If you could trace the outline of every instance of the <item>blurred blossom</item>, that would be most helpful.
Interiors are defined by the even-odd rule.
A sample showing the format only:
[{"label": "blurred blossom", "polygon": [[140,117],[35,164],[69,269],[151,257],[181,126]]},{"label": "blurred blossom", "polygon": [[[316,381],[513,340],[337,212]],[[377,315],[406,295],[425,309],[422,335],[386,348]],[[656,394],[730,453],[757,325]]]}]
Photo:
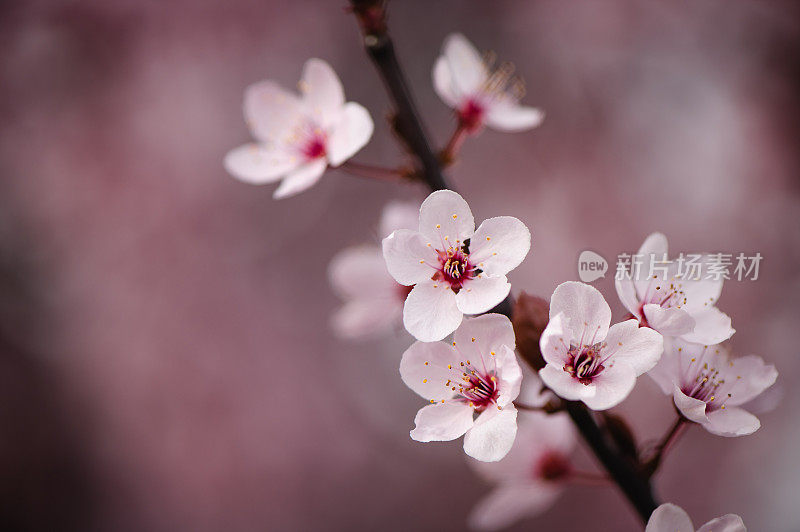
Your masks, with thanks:
[{"label": "blurred blossom", "polygon": [[414,285],[405,302],[403,314],[404,326],[416,339],[423,341],[438,341],[454,331],[462,321],[464,314],[478,314],[492,309],[508,295],[511,286],[505,275],[520,264],[530,249],[531,234],[527,227],[516,218],[505,216],[486,219],[476,231],[473,215],[466,201],[456,193],[446,189],[432,193],[421,205],[419,218],[419,231],[399,229],[383,240],[383,251],[389,273],[401,284],[407,286]]},{"label": "blurred blossom", "polygon": [[566,282],[558,286],[551,297],[549,312],[550,321],[542,334],[540,342],[542,354],[547,364],[539,373],[545,384],[558,395],[569,400],[580,400],[594,410],[605,410],[618,404],[629,395],[635,384],[637,377],[651,369],[658,361],[663,349],[663,337],[650,328],[640,328],[634,319],[611,325],[611,310],[600,292],[592,286],[577,282]]},{"label": "blurred blossom", "polygon": [[517,412],[513,403],[520,391],[522,373],[514,352],[515,342],[512,324],[504,315],[486,314],[475,318],[467,318],[455,332],[453,342],[415,342],[403,355],[400,366],[401,377],[407,386],[431,403],[417,412],[411,438],[419,442],[448,441],[464,435],[464,450],[466,454],[481,461],[494,462],[504,457],[513,444],[517,429],[516,422]]},{"label": "blurred blossom", "polygon": [[778,373],[774,366],[765,364],[761,358],[754,355],[732,358],[724,345],[707,346],[689,343],[678,339],[673,339],[665,343],[665,351],[657,366],[649,373],[665,394],[672,395],[675,405],[684,417],[700,425],[713,434],[732,437],[751,434],[760,428],[760,421],[748,411],[740,407],[756,398],[775,383]]},{"label": "blurred blossom", "polygon": [[[664,503],[655,510],[648,521],[645,532],[695,532],[693,524],[689,516],[682,508],[670,503]],[[745,532],[747,531],[742,520],[738,515],[732,514],[728,514],[714,519],[701,526],[696,532]]]},{"label": "blurred blossom", "polygon": [[368,111],[356,102],[345,102],[343,89],[339,79],[328,63],[319,59],[309,59],[305,64],[299,87],[302,94],[300,98],[271,81],[266,81],[250,86],[245,93],[244,113],[246,122],[257,142],[244,145],[229,152],[225,158],[225,166],[230,173],[243,181],[259,184],[284,180],[274,193],[275,200],[301,193],[315,184],[328,166],[339,166],[361,149],[370,139],[374,126]]},{"label": "blurred blossom", "polygon": [[542,122],[545,114],[538,109],[520,105],[519,101],[524,91],[523,83],[513,76],[513,67],[508,63],[503,63],[495,70],[491,72],[491,64],[484,61],[476,49],[463,35],[456,33],[448,36],[444,43],[442,53],[434,65],[433,74],[434,89],[445,103],[456,111],[460,126],[469,132],[477,132],[485,125],[501,131],[519,131],[534,128]]},{"label": "blurred blossom", "polygon": [[478,474],[494,485],[493,489],[477,503],[471,512],[468,521],[471,527],[480,530],[495,530],[503,528],[525,517],[532,517],[546,511],[566,488],[564,483],[573,472],[570,456],[577,442],[574,426],[566,414],[547,415],[543,413],[522,411],[519,415],[517,437],[509,453],[499,462],[488,463],[472,460],[468,462]]},{"label": "blurred blossom", "polygon": [[709,275],[713,262],[709,256],[697,256],[700,260],[693,264],[679,260],[669,261],[667,238],[662,233],[652,233],[643,243],[636,256],[641,258],[641,263],[634,264],[629,274],[616,279],[616,289],[621,302],[641,324],[652,328],[667,336],[676,336],[690,342],[706,344],[716,344],[730,338],[734,333],[730,317],[718,310],[715,305],[722,291],[724,277]]},{"label": "blurred blossom", "polygon": [[[388,333],[401,327],[403,305],[410,288],[397,283],[388,273],[380,246],[375,244],[349,247],[339,252],[332,260],[328,268],[328,273],[332,287],[344,301],[343,306],[336,311],[332,318],[332,327],[336,334],[344,338],[358,338]],[[384,206],[379,226],[379,236],[383,238],[398,228],[410,229],[418,226],[419,209],[413,204],[394,201]]]}]

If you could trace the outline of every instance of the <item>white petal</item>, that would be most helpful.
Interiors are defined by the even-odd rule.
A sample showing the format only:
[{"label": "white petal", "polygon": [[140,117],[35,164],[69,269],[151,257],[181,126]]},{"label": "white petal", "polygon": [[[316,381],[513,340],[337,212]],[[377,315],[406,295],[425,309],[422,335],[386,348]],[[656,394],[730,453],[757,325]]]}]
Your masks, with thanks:
[{"label": "white petal", "polygon": [[442,441],[449,441],[460,437],[473,426],[473,410],[469,406],[449,404],[431,404],[419,410],[415,418],[415,427],[410,433],[411,438],[419,442]]},{"label": "white petal", "polygon": [[751,434],[760,428],[760,422],[757,417],[753,415],[741,408],[725,406],[726,408],[713,411],[707,415],[708,421],[704,426],[708,431],[716,435],[730,437],[742,436]]},{"label": "white petal", "polygon": [[547,364],[544,368],[539,371],[539,376],[548,388],[561,397],[568,400],[585,400],[592,397],[596,394],[596,387],[594,384],[584,385],[567,372],[563,370],[562,366],[556,366],[552,364]]},{"label": "white petal", "polygon": [[[707,279],[679,281],[679,285],[685,299],[685,303],[682,307],[691,313],[714,305],[720,297],[723,283],[723,279],[720,275],[720,279]],[[704,256],[702,262],[704,269],[713,259],[709,256]],[[701,275],[707,275],[707,270],[703,269]]]},{"label": "white petal", "polygon": [[348,102],[344,106],[338,119],[331,127],[330,137],[327,144],[327,156],[331,166],[336,167],[340,165],[355,154],[369,142],[375,127],[368,111],[358,103]]},{"label": "white petal", "polygon": [[438,264],[438,259],[434,250],[426,244],[424,237],[417,232],[401,228],[385,238],[382,243],[382,248],[387,270],[398,283],[408,286],[431,279]]},{"label": "white petal", "polygon": [[505,275],[519,265],[529,252],[531,244],[531,234],[527,227],[517,218],[506,216],[487,219],[479,226],[470,242],[470,254],[469,259],[472,264],[476,265],[488,275]]},{"label": "white petal", "polygon": [[673,504],[669,503],[665,503],[656,508],[651,515],[644,532],[693,532],[694,528],[690,518],[684,510]]},{"label": "white petal", "polygon": [[680,336],[686,334],[691,331],[695,323],[693,318],[682,309],[674,308],[664,308],[656,304],[646,304],[643,308],[643,313],[647,321],[647,325],[666,336]]},{"label": "white petal", "polygon": [[483,357],[488,360],[491,352],[497,352],[502,346],[506,346],[513,350],[515,346],[515,337],[511,321],[505,316],[498,314],[486,314],[481,316],[465,319],[454,335],[454,340],[459,351],[467,358],[473,360],[479,360]]},{"label": "white petal", "polygon": [[384,300],[398,293],[400,288],[387,271],[385,262],[381,249],[372,245],[365,245],[346,248],[337,253],[331,261],[328,268],[328,274],[331,285],[338,295],[344,299]]},{"label": "white petal", "polygon": [[740,516],[733,514],[729,514],[713,519],[701,527],[697,532],[746,532],[746,528]]},{"label": "white petal", "polygon": [[460,311],[467,314],[477,314],[490,310],[502,301],[507,296],[510,291],[511,286],[504,275],[500,276],[489,276],[481,274],[479,277],[471,280],[465,284],[456,296],[456,302]]},{"label": "white petal", "polygon": [[434,88],[436,92],[446,105],[452,108],[456,108],[460,106],[460,100],[462,96],[453,82],[450,68],[445,57],[441,55],[436,61],[432,73]]},{"label": "white petal", "polygon": [[392,201],[387,204],[383,208],[379,225],[379,237],[384,238],[397,229],[405,229],[417,231],[419,226],[419,207],[415,204],[407,202],[397,201]]},{"label": "white petal", "polygon": [[691,342],[706,345],[714,345],[720,343],[729,338],[733,335],[735,331],[731,326],[731,318],[719,310],[715,307],[707,307],[701,311],[690,313],[695,323],[693,331],[680,335],[682,339]]},{"label": "white petal", "polygon": [[658,257],[668,254],[668,242],[666,236],[662,233],[658,232],[654,232],[647,237],[636,254],[643,255],[655,255]]},{"label": "white petal", "polygon": [[674,347],[674,342],[668,338],[664,338],[664,351],[656,365],[652,369],[648,371],[648,375],[653,379],[665,395],[672,395],[675,385],[679,384],[680,374],[680,354]]},{"label": "white petal", "polygon": [[478,91],[486,81],[488,77],[488,73],[481,56],[471,43],[461,34],[456,33],[448,36],[445,41],[443,48],[443,53],[451,72],[451,79],[460,94],[470,94]]},{"label": "white petal", "polygon": [[489,105],[485,119],[486,125],[496,130],[510,132],[521,131],[531,129],[541,124],[544,118],[544,112],[537,108],[520,105],[514,102],[502,102]]},{"label": "white petal", "polygon": [[499,393],[497,399],[497,403],[500,407],[504,408],[512,403],[519,396],[522,379],[522,371],[513,349],[507,346],[502,346],[495,354],[497,374],[499,381]]},{"label": "white petal", "polygon": [[325,127],[337,118],[345,101],[344,93],[341,82],[331,66],[324,60],[313,58],[306,61],[304,66],[300,88],[304,96],[304,101],[308,108],[319,121],[319,125]]},{"label": "white petal", "polygon": [[366,301],[362,300],[355,300],[347,302],[334,312],[331,319],[331,326],[338,337],[349,339],[363,338],[377,336],[389,332],[401,323],[402,309],[402,303],[399,299],[396,303],[386,300],[379,299]]},{"label": "white petal", "polygon": [[318,159],[304,164],[287,175],[273,194],[273,199],[283,199],[297,194],[313,186],[320,178],[327,168],[327,162],[323,159]]},{"label": "white petal", "polygon": [[417,341],[405,351],[400,362],[400,372],[403,382],[416,393],[426,399],[438,401],[451,398],[455,393],[446,385],[449,381],[459,379],[461,375],[457,369],[461,360],[457,351],[450,345],[443,342],[421,342]]},{"label": "white petal", "polygon": [[673,399],[676,406],[683,416],[692,421],[702,424],[708,423],[708,419],[706,415],[706,402],[690,397],[683,393],[679,386],[675,385],[673,388]]},{"label": "white petal", "polygon": [[588,284],[570,281],[560,284],[555,290],[551,298],[549,313],[551,318],[563,311],[565,319],[564,327],[573,341],[582,341],[586,345],[602,341],[607,334],[611,319],[611,310],[600,292]]},{"label": "white petal", "polygon": [[[668,249],[668,245],[666,237],[661,233],[653,233],[647,237],[637,253],[640,258],[641,262],[638,266],[638,271],[635,267],[633,273],[637,296],[640,300],[644,300],[645,296],[651,291],[650,283],[657,280],[652,278],[649,274],[653,261],[656,260],[660,261],[667,257]],[[672,263],[672,267],[676,267],[676,263]],[[667,273],[672,273],[673,268]]]},{"label": "white petal", "polygon": [[435,283],[430,280],[416,285],[407,298],[404,306],[403,321],[406,328],[416,339],[425,342],[431,342],[441,340],[446,336],[456,330],[462,321],[463,315],[456,305],[455,294],[443,283]]},{"label": "white petal", "polygon": [[563,366],[569,359],[568,350],[570,346],[570,339],[567,335],[564,329],[564,324],[565,318],[563,313],[560,313],[550,319],[540,338],[540,348],[543,357],[546,362],[557,367]]},{"label": "white petal", "polygon": [[496,488],[478,502],[468,518],[469,526],[474,529],[491,531],[499,530],[508,526],[525,517],[531,517],[537,515],[550,507],[563,490],[563,487],[555,483],[539,482],[531,482],[516,484],[502,485]]},{"label": "white petal", "polygon": [[271,149],[258,144],[247,144],[232,150],[225,155],[224,164],[227,171],[239,180],[250,183],[259,184],[273,182],[278,180],[298,166],[298,160],[277,149]]},{"label": "white petal", "polygon": [[777,378],[778,373],[774,365],[766,365],[761,357],[752,355],[731,359],[731,368],[728,373],[742,376],[740,380],[726,404],[733,405],[739,405],[750,401],[761,394],[765,390],[774,384]]},{"label": "white petal", "polygon": [[263,81],[250,86],[245,90],[244,110],[245,120],[255,138],[266,143],[279,143],[292,133],[293,129],[300,125],[305,118],[305,111],[301,100],[294,94],[287,91],[272,81]]},{"label": "white petal", "polygon": [[615,279],[615,286],[619,299],[625,307],[632,315],[638,319],[642,318],[639,307],[639,302],[637,298],[633,281],[627,274],[623,279]]},{"label": "white petal", "polygon": [[605,369],[598,375],[593,378],[593,384],[596,389],[595,395],[583,399],[584,403],[590,408],[597,411],[609,409],[621,403],[631,393],[636,381],[636,372],[623,360],[613,361],[612,366]]},{"label": "white petal", "polygon": [[656,365],[663,351],[663,336],[652,329],[644,327],[640,328],[637,320],[634,319],[612,325],[606,337],[607,348],[601,353],[605,357],[613,354],[614,360],[622,359],[633,368],[637,376],[649,371]]},{"label": "white petal", "polygon": [[484,412],[479,415],[474,424],[467,432],[464,439],[464,450],[466,454],[478,460],[486,462],[494,462],[500,460],[508,453],[512,446],[517,432],[517,426],[516,422],[517,412],[512,406],[499,410],[494,406],[490,405]]},{"label": "white petal", "polygon": [[420,220],[419,231],[437,249],[445,249],[451,245],[458,246],[465,240],[472,237],[475,228],[473,215],[466,201],[458,194],[449,190],[441,190],[432,193],[425,199],[420,208]]}]

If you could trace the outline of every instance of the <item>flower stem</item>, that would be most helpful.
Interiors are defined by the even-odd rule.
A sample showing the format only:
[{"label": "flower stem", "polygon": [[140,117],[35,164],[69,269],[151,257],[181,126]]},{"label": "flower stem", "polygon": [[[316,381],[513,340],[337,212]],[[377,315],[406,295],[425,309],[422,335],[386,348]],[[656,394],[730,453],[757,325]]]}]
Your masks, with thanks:
[{"label": "flower stem", "polygon": [[349,159],[337,168],[356,176],[387,182],[401,182],[409,178],[402,170],[382,167],[359,163]]},{"label": "flower stem", "polygon": [[351,0],[352,9],[359,21],[362,31],[365,50],[376,67],[393,101],[396,112],[394,123],[395,130],[421,165],[421,176],[433,191],[452,188],[447,182],[441,168],[439,160],[432,148],[424,129],[404,75],[396,56],[393,43],[387,31],[385,7],[385,0]]},{"label": "flower stem", "polygon": [[457,158],[461,148],[468,135],[468,130],[459,123],[452,135],[447,145],[440,154],[440,159],[443,165],[447,166],[453,163]]},{"label": "flower stem", "polygon": [[601,486],[603,485],[607,485],[613,481],[606,475],[596,473],[581,471],[571,471],[566,479],[573,484]]},{"label": "flower stem", "polygon": [[658,469],[662,460],[668,451],[677,441],[684,431],[688,424],[687,420],[683,416],[679,414],[677,419],[664,436],[660,442],[655,448],[655,454],[643,464],[643,469],[648,476],[652,476]]}]

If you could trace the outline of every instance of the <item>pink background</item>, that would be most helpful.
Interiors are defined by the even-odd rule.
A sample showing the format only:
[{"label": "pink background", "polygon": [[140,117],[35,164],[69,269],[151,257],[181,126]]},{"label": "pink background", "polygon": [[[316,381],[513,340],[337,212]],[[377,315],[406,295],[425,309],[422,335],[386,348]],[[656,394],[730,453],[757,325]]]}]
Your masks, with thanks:
[{"label": "pink background", "polygon": [[[467,467],[459,443],[419,445],[407,437],[421,400],[402,384],[396,367],[411,338],[401,331],[386,340],[352,343],[335,340],[327,323],[338,302],[327,285],[326,262],[343,246],[373,240],[380,207],[392,198],[423,199],[422,188],[374,183],[331,170],[315,188],[295,198],[275,203],[271,186],[250,187],[227,176],[220,163],[226,151],[249,138],[240,112],[243,87],[268,77],[293,87],[305,58],[322,56],[340,73],[348,98],[365,104],[377,122],[373,140],[355,159],[389,166],[404,161],[383,119],[389,108],[382,86],[363,52],[345,1],[285,2],[254,0],[159,2],[88,0],[7,2],[0,8],[0,375],[2,519],[22,529],[138,530],[459,530],[473,503],[488,489]],[[467,142],[461,160],[448,173],[480,219],[501,214],[518,216],[534,231],[532,254],[511,276],[515,289],[548,296],[559,282],[576,278],[579,251],[593,249],[612,261],[620,251],[634,252],[650,231],[665,231],[674,251],[762,252],[760,280],[727,283],[719,306],[733,317],[735,351],[761,355],[778,366],[777,409],[761,415],[763,427],[754,436],[723,440],[695,427],[678,445],[656,482],[660,498],[686,507],[697,525],[722,513],[738,512],[752,531],[800,530],[796,486],[800,476],[797,378],[799,271],[797,154],[800,26],[796,3],[751,1],[477,2],[394,1],[389,25],[432,137],[442,146],[455,124],[431,88],[430,71],[445,35],[461,30],[477,45],[515,63],[527,83],[526,102],[547,110],[542,127],[520,135],[489,132]],[[569,490],[548,513],[517,528],[547,530],[637,530],[637,519],[614,489],[580,487]],[[670,401],[645,377],[622,408],[643,440],[657,438],[672,421]],[[609,277],[598,282],[619,319],[624,315]]]}]

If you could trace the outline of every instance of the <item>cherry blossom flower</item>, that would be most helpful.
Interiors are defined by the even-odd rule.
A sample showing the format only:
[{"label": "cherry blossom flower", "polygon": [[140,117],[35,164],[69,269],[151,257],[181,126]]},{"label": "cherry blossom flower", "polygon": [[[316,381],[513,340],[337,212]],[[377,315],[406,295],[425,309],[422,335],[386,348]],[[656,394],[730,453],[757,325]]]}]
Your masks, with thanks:
[{"label": "cherry blossom flower", "polygon": [[490,310],[508,295],[511,287],[505,275],[520,264],[530,249],[530,232],[524,224],[516,218],[505,216],[487,219],[475,230],[474,219],[469,207],[460,195],[447,189],[432,193],[421,205],[419,217],[419,231],[397,230],[383,240],[383,253],[389,272],[401,285],[414,286],[404,304],[403,319],[406,329],[417,339],[423,341],[437,341],[452,333],[460,324],[464,314],[478,314]]},{"label": "cherry blossom flower", "polygon": [[695,267],[677,260],[669,261],[667,257],[668,246],[666,237],[660,233],[653,233],[644,242],[637,255],[643,257],[637,273],[633,271],[616,280],[617,293],[623,304],[642,325],[650,327],[667,336],[678,336],[687,341],[706,344],[716,344],[729,338],[734,332],[730,318],[714,306],[722,291],[723,277],[711,274],[714,262],[710,256],[701,256]]},{"label": "cherry blossom flower", "polygon": [[498,462],[490,463],[470,461],[470,465],[484,478],[495,485],[494,489],[477,503],[468,520],[471,527],[480,530],[495,530],[503,528],[525,517],[531,517],[541,513],[551,506],[564,490],[565,486],[563,482],[573,472],[569,457],[576,443],[576,437],[572,423],[565,414],[548,415],[537,412],[519,412],[517,437],[507,456]]},{"label": "cherry blossom flower", "polygon": [[[402,311],[405,300],[411,289],[396,282],[387,271],[381,247],[373,244],[349,247],[339,252],[332,260],[328,269],[331,285],[344,301],[343,306],[333,315],[332,326],[335,333],[342,338],[360,338],[377,335],[389,331],[402,323]],[[388,203],[383,209],[379,229],[379,235],[382,239],[396,229],[417,227],[419,211],[415,205],[396,201]]]},{"label": "cherry blossom flower", "polygon": [[556,288],[551,298],[549,313],[550,320],[540,339],[541,352],[547,364],[540,372],[540,376],[546,385],[558,395],[568,400],[580,400],[594,410],[603,410],[613,407],[626,398],[635,385],[636,377],[650,370],[658,361],[663,349],[663,337],[650,328],[640,328],[636,320],[628,320],[609,327],[611,320],[611,310],[600,292],[587,284],[576,282],[564,282]]},{"label": "cherry blossom flower", "polygon": [[265,81],[249,86],[245,93],[244,115],[255,141],[232,150],[225,157],[224,164],[228,172],[242,181],[259,184],[283,180],[272,196],[277,199],[289,197],[309,188],[317,182],[328,166],[336,167],[351,157],[369,141],[373,131],[373,122],[367,110],[357,103],[345,101],[342,85],[334,70],[322,59],[309,59],[305,64],[299,87],[301,91],[300,96],[288,91],[271,81]]},{"label": "cherry blossom flower", "polygon": [[455,333],[453,342],[415,342],[403,355],[400,366],[401,377],[408,387],[431,403],[418,411],[415,420],[415,427],[410,434],[411,438],[419,442],[449,441],[464,435],[464,450],[467,455],[482,461],[497,461],[504,457],[512,446],[517,430],[517,411],[513,403],[520,390],[522,374],[514,353],[515,339],[511,322],[504,316],[497,314],[487,314],[465,320]]},{"label": "cherry blossom flower", "polygon": [[689,516],[682,508],[670,503],[664,503],[654,510],[646,526],[645,532],[746,532],[746,528],[740,516],[733,514],[728,514],[711,520],[695,531],[694,526]]},{"label": "cherry blossom flower", "polygon": [[460,126],[473,133],[478,131],[485,125],[501,131],[521,131],[538,126],[544,118],[544,113],[538,109],[520,105],[519,101],[525,89],[520,80],[513,75],[513,66],[508,63],[502,64],[492,72],[490,63],[484,60],[475,48],[463,35],[456,33],[448,36],[444,42],[442,54],[436,61],[433,71],[433,81],[436,92],[445,103],[456,111]]},{"label": "cherry blossom flower", "polygon": [[665,393],[673,396],[674,403],[685,418],[701,425],[712,434],[731,437],[751,434],[761,426],[758,418],[740,407],[758,396],[776,381],[778,372],[773,365],[766,365],[760,357],[753,355],[731,358],[727,349],[721,345],[705,346],[674,339],[666,342],[665,351],[658,365],[648,373]]}]

